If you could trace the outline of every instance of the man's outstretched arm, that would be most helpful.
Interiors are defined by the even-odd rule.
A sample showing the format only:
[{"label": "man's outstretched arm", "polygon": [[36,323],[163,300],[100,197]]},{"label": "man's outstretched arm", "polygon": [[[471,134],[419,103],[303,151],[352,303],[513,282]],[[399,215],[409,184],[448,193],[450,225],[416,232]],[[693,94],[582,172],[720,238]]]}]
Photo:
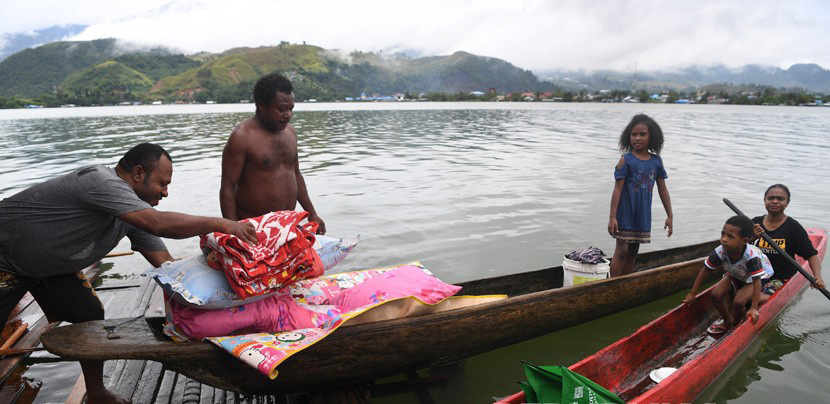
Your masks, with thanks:
[{"label": "man's outstretched arm", "polygon": [[118,217],[122,220],[148,233],[161,237],[179,239],[187,238],[212,232],[220,232],[233,235],[248,243],[257,244],[256,232],[250,223],[233,221],[228,219],[188,215],[183,213],[159,211],[152,208],[149,208],[124,214]]},{"label": "man's outstretched arm", "polygon": [[174,259],[168,251],[151,251],[139,250],[139,254],[140,252],[148,262],[156,268],[159,268],[164,262],[173,261]]}]

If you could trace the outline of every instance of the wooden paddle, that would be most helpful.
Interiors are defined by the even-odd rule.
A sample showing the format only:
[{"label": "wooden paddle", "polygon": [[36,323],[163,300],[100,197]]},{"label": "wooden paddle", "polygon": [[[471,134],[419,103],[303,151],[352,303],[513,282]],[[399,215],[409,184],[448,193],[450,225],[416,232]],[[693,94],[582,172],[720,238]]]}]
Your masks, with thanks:
[{"label": "wooden paddle", "polygon": [[24,322],[24,323],[19,324],[15,330],[0,347],[0,351],[6,350],[11,347],[28,328],[28,324]]},{"label": "wooden paddle", "polygon": [[104,258],[108,258],[115,257],[133,255],[134,253],[134,251],[124,251],[122,252],[118,252],[112,253],[112,252],[106,255]]},{"label": "wooden paddle", "polygon": [[19,354],[27,353],[44,350],[46,349],[43,347],[30,347],[26,348],[14,348],[0,349],[0,356],[18,355]]},{"label": "wooden paddle", "polygon": [[[796,268],[811,284],[815,284],[816,279],[801,266],[774,241],[764,232],[759,235],[782,256],[786,258],[789,262],[793,264]],[[727,199],[723,197],[723,202],[729,207],[738,215],[749,218],[744,214],[733,204]],[[825,288],[817,289],[829,299],[830,299],[830,292]]]}]

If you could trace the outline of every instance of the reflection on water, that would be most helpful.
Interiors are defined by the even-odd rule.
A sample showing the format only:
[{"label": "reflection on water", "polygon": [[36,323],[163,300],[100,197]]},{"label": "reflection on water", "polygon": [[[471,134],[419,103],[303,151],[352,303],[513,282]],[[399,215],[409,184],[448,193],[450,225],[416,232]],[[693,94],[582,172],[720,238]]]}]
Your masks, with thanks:
[{"label": "reflection on water", "polygon": [[[697,399],[696,403],[714,402],[749,403],[769,402],[774,403],[796,402],[811,403],[827,402],[827,376],[830,371],[830,352],[827,348],[830,344],[830,304],[824,296],[815,290],[807,289],[802,296],[762,333],[720,378]],[[822,268],[830,264],[830,258],[825,257]]]},{"label": "reflection on water", "polygon": [[[397,104],[298,104],[293,122],[299,134],[300,162],[312,200],[332,236],[361,235],[361,243],[339,270],[349,270],[418,260],[446,281],[455,282],[558,265],[567,251],[593,244],[612,254],[613,241],[606,232],[613,168],[620,156],[615,148],[621,131],[635,113],[650,113],[663,128],[666,140],[663,154],[674,213],[675,234],[668,240],[661,228],[665,215],[658,198],[654,203],[652,241],[643,251],[673,247],[713,239],[731,212],[720,200],[726,196],[749,215],[763,214],[762,193],[770,183],[787,183],[794,195],[788,212],[808,226],[830,227],[826,210],[830,203],[830,176],[825,175],[830,146],[826,141],[826,128],[830,126],[830,109],[823,108],[530,103],[405,103]],[[0,111],[0,197],[6,197],[30,185],[85,164],[114,164],[129,147],[145,140],[161,144],[174,156],[174,175],[169,196],[157,208],[206,215],[219,215],[218,191],[222,148],[233,126],[252,113],[253,105],[213,106],[120,107]],[[138,255],[114,259],[113,275],[104,283],[133,283],[147,266]],[[168,241],[173,256],[189,256],[198,252],[196,239]],[[481,390],[490,381],[463,389],[473,403],[484,401],[495,393]],[[826,345],[830,339],[826,331],[814,335]],[[594,352],[573,350],[576,357]],[[822,327],[830,328],[830,320],[822,320]],[[488,379],[476,374],[476,382]],[[820,361],[830,363],[826,353]],[[126,241],[118,249],[129,249]]]},{"label": "reflection on water", "polygon": [[696,402],[701,403],[718,402],[718,403],[731,401],[739,398],[747,392],[749,386],[761,379],[761,370],[768,370],[779,373],[785,369],[778,364],[785,355],[798,351],[803,343],[800,339],[788,336],[779,326],[779,320],[769,325],[769,326],[725,372],[703,393],[697,398]]}]

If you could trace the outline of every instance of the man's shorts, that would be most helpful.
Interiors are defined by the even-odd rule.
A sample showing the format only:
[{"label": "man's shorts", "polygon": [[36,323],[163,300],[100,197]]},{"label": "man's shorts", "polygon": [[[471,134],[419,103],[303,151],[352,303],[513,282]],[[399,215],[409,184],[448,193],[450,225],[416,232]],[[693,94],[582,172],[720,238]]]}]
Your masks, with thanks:
[{"label": "man's shorts", "polygon": [[74,323],[104,319],[104,309],[89,281],[82,272],[39,279],[29,278],[2,271],[0,271],[0,318],[6,320],[16,305],[27,291],[30,292],[50,322],[63,321]]}]

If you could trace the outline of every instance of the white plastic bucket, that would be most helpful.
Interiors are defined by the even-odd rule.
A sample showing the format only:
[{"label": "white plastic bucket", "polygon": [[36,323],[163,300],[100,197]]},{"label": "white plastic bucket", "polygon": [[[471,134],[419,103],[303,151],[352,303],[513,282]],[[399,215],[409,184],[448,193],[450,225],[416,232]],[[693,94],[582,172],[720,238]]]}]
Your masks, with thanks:
[{"label": "white plastic bucket", "polygon": [[608,278],[610,274],[610,262],[606,259],[601,264],[587,264],[565,258],[563,262],[564,275],[563,282],[563,286],[569,286],[576,285]]}]

